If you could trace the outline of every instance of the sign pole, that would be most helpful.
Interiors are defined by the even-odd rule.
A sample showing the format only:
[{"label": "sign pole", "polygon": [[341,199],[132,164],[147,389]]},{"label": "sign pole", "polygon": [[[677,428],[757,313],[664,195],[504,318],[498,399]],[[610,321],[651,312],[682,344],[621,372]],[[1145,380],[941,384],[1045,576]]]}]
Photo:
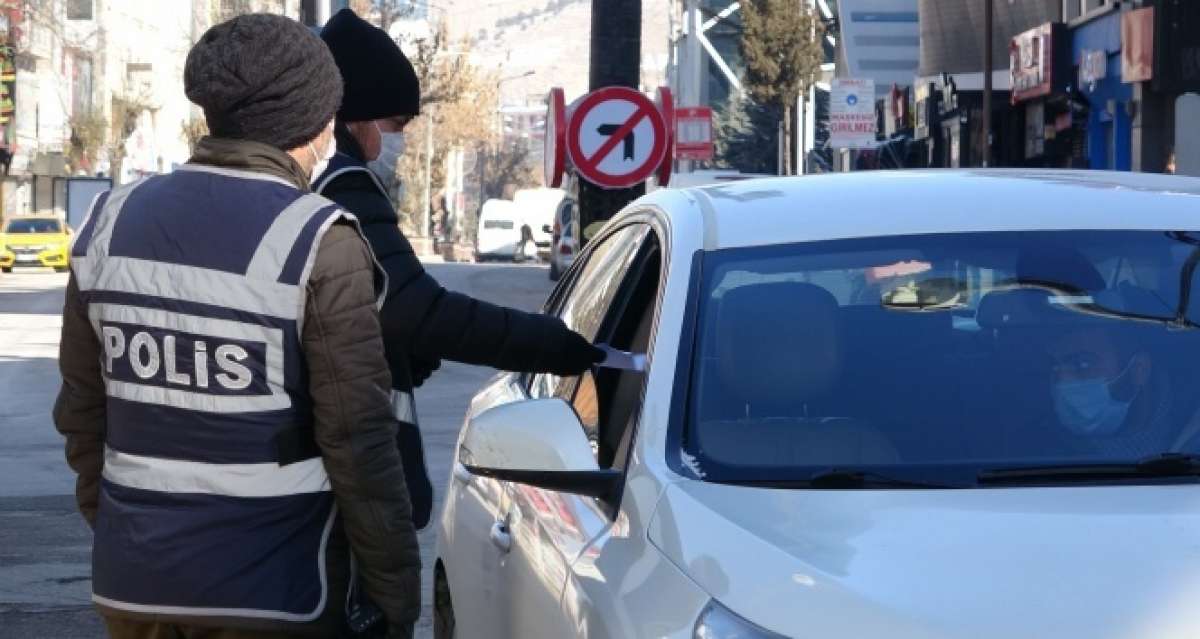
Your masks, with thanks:
[{"label": "sign pole", "polygon": [[[641,77],[641,40],[642,0],[606,0],[602,2],[592,2],[591,15],[589,90],[594,91],[607,86],[623,86],[638,89]],[[595,222],[609,219],[629,203],[644,194],[645,188],[642,184],[626,189],[608,190],[581,179],[579,198],[580,233]],[[587,237],[580,237],[581,244],[587,241]]]},{"label": "sign pole", "polygon": [[983,140],[983,157],[982,166],[986,168],[990,166],[992,139],[991,131],[993,83],[992,79],[993,57],[993,0],[985,0],[985,12],[984,27],[985,31],[984,44],[984,77],[982,120]]}]

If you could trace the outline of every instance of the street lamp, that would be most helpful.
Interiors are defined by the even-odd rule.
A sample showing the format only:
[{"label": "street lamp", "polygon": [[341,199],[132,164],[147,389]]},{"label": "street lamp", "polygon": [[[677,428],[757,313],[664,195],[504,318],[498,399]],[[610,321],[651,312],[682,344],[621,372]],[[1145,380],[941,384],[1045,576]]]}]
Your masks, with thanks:
[{"label": "street lamp", "polygon": [[501,142],[503,142],[504,133],[503,124],[503,115],[501,110],[503,106],[503,100],[501,94],[501,89],[502,85],[508,82],[534,76],[536,71],[530,70],[520,74],[498,79],[496,86],[497,86],[497,134]]},{"label": "street lamp", "polygon": [[[496,148],[501,148],[503,144],[504,132],[502,107],[501,88],[504,83],[529,77],[537,74],[533,69],[521,74],[499,78],[496,83],[497,95],[495,130],[497,141]],[[480,181],[479,186],[479,202],[481,207],[486,197],[486,165],[487,157],[486,152],[481,155],[479,162]]]}]

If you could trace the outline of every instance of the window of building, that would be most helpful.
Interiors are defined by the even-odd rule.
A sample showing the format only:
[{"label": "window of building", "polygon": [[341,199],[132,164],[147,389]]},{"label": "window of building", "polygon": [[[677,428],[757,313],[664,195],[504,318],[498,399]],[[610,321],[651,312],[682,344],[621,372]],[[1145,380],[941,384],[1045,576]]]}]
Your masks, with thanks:
[{"label": "window of building", "polygon": [[1105,10],[1115,3],[1115,0],[1064,0],[1063,5],[1063,21],[1070,21],[1088,15],[1088,14]]},{"label": "window of building", "polygon": [[67,18],[70,20],[93,20],[93,0],[67,0]]}]

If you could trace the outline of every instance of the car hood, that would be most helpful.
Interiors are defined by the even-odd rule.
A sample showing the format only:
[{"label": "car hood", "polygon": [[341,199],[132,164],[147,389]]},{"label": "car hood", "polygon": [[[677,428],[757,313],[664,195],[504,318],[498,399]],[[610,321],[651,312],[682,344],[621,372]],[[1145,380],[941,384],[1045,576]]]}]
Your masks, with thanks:
[{"label": "car hood", "polygon": [[651,523],[650,542],[725,607],[765,628],[796,639],[856,638],[1003,639],[1030,637],[1193,639],[1200,635],[1200,494],[1197,485],[939,490],[770,490],[688,481],[668,487]]},{"label": "car hood", "polygon": [[65,234],[17,233],[15,234],[0,234],[0,245],[20,246],[41,245],[47,245],[60,244],[68,240],[68,236]]}]

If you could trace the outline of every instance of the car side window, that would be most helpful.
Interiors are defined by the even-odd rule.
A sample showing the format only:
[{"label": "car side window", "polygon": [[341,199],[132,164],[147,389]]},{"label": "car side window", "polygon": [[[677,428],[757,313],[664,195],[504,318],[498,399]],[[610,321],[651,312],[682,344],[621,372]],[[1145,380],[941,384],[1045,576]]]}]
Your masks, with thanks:
[{"label": "car side window", "polygon": [[[631,230],[622,231],[599,244],[576,273],[577,282],[560,291],[549,310],[559,315],[570,326],[595,343],[607,343],[621,350],[644,354],[649,352],[654,315],[661,279],[661,251],[657,236],[643,227],[633,235],[621,235]],[[561,378],[548,375],[536,376],[529,390],[532,397],[558,397],[572,404],[602,468],[622,467],[634,423],[639,414],[641,391],[645,378],[644,372],[598,368],[577,377]],[[616,253],[619,245],[633,250]]]},{"label": "car side window", "polygon": [[[582,268],[576,269],[573,278],[564,284],[565,288],[557,292],[552,298],[548,312],[561,318],[566,325],[589,340],[595,342],[602,323],[629,269],[649,231],[649,227],[643,224],[635,224],[626,227],[603,239],[584,255]],[[561,377],[549,374],[533,375],[529,390],[530,398],[559,397],[570,402],[579,377]]]}]

